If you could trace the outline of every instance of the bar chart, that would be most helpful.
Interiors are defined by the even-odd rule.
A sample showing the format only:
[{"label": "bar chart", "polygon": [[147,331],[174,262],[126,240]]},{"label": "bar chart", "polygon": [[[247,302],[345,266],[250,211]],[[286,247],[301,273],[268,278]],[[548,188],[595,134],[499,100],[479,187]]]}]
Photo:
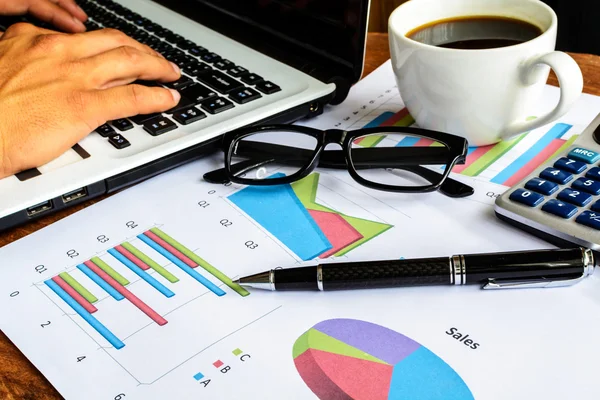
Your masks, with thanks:
[{"label": "bar chart", "polygon": [[[315,172],[300,181],[290,184],[268,187],[252,186],[246,187],[228,196],[228,200],[292,251],[302,260],[306,261],[317,257],[322,258],[342,256],[387,231],[392,225],[385,223],[344,214],[318,203],[317,198],[320,174]],[[272,176],[283,176],[282,172]]]},{"label": "bar chart", "polygon": [[[549,159],[571,146],[578,136],[570,131],[574,126],[559,121],[548,128],[524,133],[514,138],[491,145],[478,147],[469,147],[465,163],[454,167],[452,172],[471,177],[476,177],[499,185],[510,186],[515,184]],[[384,111],[363,127],[370,128],[381,126],[409,126],[414,124],[414,120],[405,108],[395,113]],[[408,136],[398,142],[397,146],[408,147],[424,147],[436,145],[434,141],[427,139]],[[354,143],[364,147],[375,147],[384,139],[386,135],[374,135],[359,139]]]},{"label": "bar chart", "polygon": [[[235,283],[231,279],[208,262],[159,228],[155,227],[137,236],[138,243],[126,241],[106,250],[107,254],[103,256],[95,256],[80,264],[70,271],[60,273],[44,281],[45,285],[111,345],[116,349],[125,348],[125,343],[95,316],[101,307],[101,297],[110,298],[117,302],[127,301],[157,326],[165,326],[168,320],[127,287],[133,283],[118,271],[125,267],[149,287],[159,293],[162,298],[169,299],[177,295],[176,285],[180,280],[176,274],[186,274],[198,283],[198,292],[208,291],[212,295],[219,297],[224,296],[228,293],[213,281],[215,280],[231,289],[233,294],[243,297],[248,296],[249,292]],[[165,267],[146,254],[149,250],[141,250],[142,243],[171,262]],[[87,286],[81,282],[86,278],[93,286]],[[213,280],[208,279],[205,275],[213,276]]]}]

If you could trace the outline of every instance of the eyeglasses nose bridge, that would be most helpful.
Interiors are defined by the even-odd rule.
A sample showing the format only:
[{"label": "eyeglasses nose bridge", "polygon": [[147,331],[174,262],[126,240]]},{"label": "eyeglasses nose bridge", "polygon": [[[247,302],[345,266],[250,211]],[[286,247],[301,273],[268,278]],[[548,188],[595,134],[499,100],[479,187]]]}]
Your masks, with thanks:
[{"label": "eyeglasses nose bridge", "polygon": [[324,142],[326,145],[332,143],[336,143],[340,145],[341,146],[343,146],[344,140],[348,133],[349,132],[345,130],[335,129],[324,130]]}]

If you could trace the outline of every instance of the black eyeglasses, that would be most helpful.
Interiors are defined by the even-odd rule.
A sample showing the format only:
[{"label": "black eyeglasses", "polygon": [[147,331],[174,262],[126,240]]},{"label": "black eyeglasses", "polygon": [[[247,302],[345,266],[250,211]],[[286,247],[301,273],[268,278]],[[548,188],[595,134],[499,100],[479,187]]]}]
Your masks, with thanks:
[{"label": "black eyeglasses", "polygon": [[[449,197],[465,197],[474,193],[471,187],[448,177],[455,164],[464,164],[468,146],[466,139],[454,135],[412,127],[378,127],[347,131],[334,129],[322,130],[296,125],[270,125],[243,128],[227,133],[223,139],[223,149],[225,153],[225,167],[205,174],[203,179],[212,183],[224,183],[231,182],[248,185],[269,185],[288,184],[308,176],[317,166],[321,168],[346,169],[355,181],[369,188],[386,191],[406,193],[428,192],[438,190]],[[339,144],[343,149],[329,149],[329,144]]]}]

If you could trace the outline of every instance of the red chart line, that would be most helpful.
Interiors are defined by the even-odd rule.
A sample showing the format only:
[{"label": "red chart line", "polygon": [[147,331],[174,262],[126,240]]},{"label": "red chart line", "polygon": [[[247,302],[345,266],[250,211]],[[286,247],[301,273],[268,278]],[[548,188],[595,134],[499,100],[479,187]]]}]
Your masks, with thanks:
[{"label": "red chart line", "polygon": [[150,267],[122,246],[118,245],[114,247],[116,250],[140,268],[145,271],[150,269]]},{"label": "red chart line", "polygon": [[69,285],[69,284],[60,277],[55,275],[52,279],[56,284],[66,292],[90,314],[98,311],[96,307],[89,302]]},{"label": "red chart line", "polygon": [[407,108],[404,108],[398,112],[381,124],[381,126],[392,126],[397,122],[406,117],[409,113]]},{"label": "red chart line", "polygon": [[95,273],[135,306],[143,312],[150,318],[159,325],[165,325],[168,321],[161,316],[136,296],[127,289],[121,285],[91,261],[87,261],[83,263]]},{"label": "red chart line", "polygon": [[565,143],[565,139],[553,139],[551,143],[541,152],[534,157],[517,172],[504,182],[504,186],[512,186],[519,182],[533,171],[548,159]]},{"label": "red chart line", "polygon": [[168,251],[187,265],[192,268],[198,267],[198,264],[185,255],[158,236],[151,231],[147,231],[143,233],[150,238],[155,242]]},{"label": "red chart line", "polygon": [[457,173],[461,173],[472,164],[475,162],[493,148],[496,145],[489,145],[485,146],[479,147],[473,151],[466,158],[465,164],[460,165],[456,165],[452,170],[452,172]]}]

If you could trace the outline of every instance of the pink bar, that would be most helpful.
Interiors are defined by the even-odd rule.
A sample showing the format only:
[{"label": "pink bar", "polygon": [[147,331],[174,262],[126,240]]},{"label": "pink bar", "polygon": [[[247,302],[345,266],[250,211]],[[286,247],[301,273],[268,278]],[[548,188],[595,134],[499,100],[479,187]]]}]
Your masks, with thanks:
[{"label": "pink bar", "polygon": [[392,126],[397,122],[409,114],[408,110],[409,109],[405,108],[395,114],[383,123],[382,122],[381,126]]},{"label": "pink bar", "polygon": [[319,255],[321,259],[329,257],[341,250],[363,238],[361,234],[340,215],[335,213],[315,210],[309,210],[310,214],[313,218],[326,237],[332,245],[331,249]]},{"label": "pink bar", "polygon": [[428,147],[435,142],[432,140],[427,138],[423,138],[416,142],[413,147]]},{"label": "pink bar", "polygon": [[59,276],[56,276],[51,279],[56,283],[86,310],[87,312],[92,313],[98,311],[96,307],[89,302]]},{"label": "pink bar", "polygon": [[148,270],[151,268],[121,245],[118,245],[114,247],[116,250],[132,262],[137,266],[143,270]]},{"label": "pink bar", "polygon": [[466,158],[465,164],[460,165],[456,165],[452,170],[452,172],[459,173],[463,172],[463,171],[493,148],[495,144],[491,145],[479,147],[475,150],[470,153]]},{"label": "pink bar", "polygon": [[90,261],[85,261],[84,264],[90,268],[95,273],[104,280],[118,292],[159,325],[165,325],[167,321],[136,296],[111,277],[95,264]]},{"label": "pink bar", "polygon": [[185,263],[187,265],[193,268],[195,268],[199,265],[193,261],[182,253],[169,244],[159,237],[150,231],[146,231],[144,234],[150,238],[155,242]]},{"label": "pink bar", "polygon": [[508,186],[512,186],[519,182],[552,156],[566,141],[562,139],[554,139],[546,148],[532,159],[523,167],[516,173],[503,183],[503,185]]}]

